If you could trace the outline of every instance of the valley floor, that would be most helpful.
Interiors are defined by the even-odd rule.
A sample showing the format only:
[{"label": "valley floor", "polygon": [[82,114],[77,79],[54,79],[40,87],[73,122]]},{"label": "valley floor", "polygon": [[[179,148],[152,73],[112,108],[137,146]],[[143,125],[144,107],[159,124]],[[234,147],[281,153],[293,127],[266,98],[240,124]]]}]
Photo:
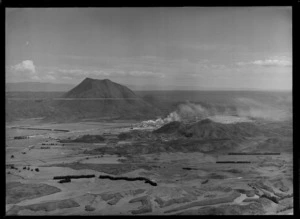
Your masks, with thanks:
[{"label": "valley floor", "polygon": [[[223,151],[219,153],[165,151],[160,153],[130,154],[121,154],[89,153],[103,147],[120,147],[131,143],[127,140],[119,140],[117,135],[123,132],[130,131],[136,122],[132,121],[112,122],[93,122],[69,123],[60,124],[56,123],[41,124],[36,120],[30,119],[7,124],[6,129],[6,215],[129,215],[136,214],[155,215],[192,214],[203,215],[207,214],[248,215],[293,214],[293,160],[292,151],[281,151],[279,155],[229,155]],[[107,141],[96,143],[61,143],[61,139],[75,138],[87,134],[104,136]],[[135,177],[144,177],[157,183],[156,186],[140,181],[100,179],[100,175]],[[77,175],[86,175],[95,174],[92,178],[71,179],[71,182],[62,183],[52,178],[56,176]],[[251,146],[259,144],[262,138],[256,138],[239,146],[245,150]],[[218,161],[231,161],[246,161],[250,163],[218,163]],[[151,140],[144,140],[140,145],[152,143]],[[29,137],[22,139],[15,139],[19,136]]]}]

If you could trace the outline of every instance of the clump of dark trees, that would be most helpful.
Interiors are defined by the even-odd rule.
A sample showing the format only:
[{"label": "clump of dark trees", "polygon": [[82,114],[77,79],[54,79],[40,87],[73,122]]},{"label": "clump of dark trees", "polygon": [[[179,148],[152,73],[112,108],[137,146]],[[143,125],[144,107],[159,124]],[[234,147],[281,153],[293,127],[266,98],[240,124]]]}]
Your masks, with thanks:
[{"label": "clump of dark trees", "polygon": [[153,186],[157,186],[157,183],[150,180],[150,179],[143,177],[115,177],[107,175],[100,175],[99,178],[102,179],[118,180],[134,181],[145,181],[145,183],[147,183]]}]

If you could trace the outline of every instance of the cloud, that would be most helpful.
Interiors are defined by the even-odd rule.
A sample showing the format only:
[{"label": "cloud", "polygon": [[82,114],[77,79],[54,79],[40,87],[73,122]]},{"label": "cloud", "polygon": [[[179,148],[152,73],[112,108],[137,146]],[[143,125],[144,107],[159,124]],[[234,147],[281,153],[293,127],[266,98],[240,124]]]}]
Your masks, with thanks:
[{"label": "cloud", "polygon": [[281,58],[280,57],[276,58],[272,58],[263,60],[257,60],[249,62],[237,62],[236,64],[239,66],[251,65],[262,66],[270,67],[274,66],[285,67],[292,66],[292,62],[289,60],[285,58]]},{"label": "cloud", "polygon": [[225,53],[234,51],[235,53],[236,51],[243,52],[248,52],[248,47],[244,45],[236,44],[226,44],[222,43],[208,44],[201,44],[192,42],[176,42],[174,41],[172,45],[173,46],[179,47],[183,49],[200,51],[209,52],[221,52]]},{"label": "cloud", "polygon": [[12,69],[12,70],[16,71],[20,71],[22,72],[27,71],[32,73],[36,73],[36,69],[34,64],[32,60],[26,60],[22,61],[22,62],[11,67]]},{"label": "cloud", "polygon": [[65,76],[63,77],[62,78],[62,79],[67,80],[72,80],[73,78]]},{"label": "cloud", "polygon": [[57,79],[53,76],[51,75],[47,75],[42,79],[49,81],[54,81]]},{"label": "cloud", "polygon": [[41,79],[41,74],[40,76],[38,71],[37,71],[33,61],[31,60],[25,60],[15,65],[7,67],[6,70],[6,77],[8,80],[17,81],[40,81]]},{"label": "cloud", "polygon": [[56,70],[60,73],[67,74],[78,75],[76,74],[83,75],[84,75],[88,72],[81,69],[58,69]]},{"label": "cloud", "polygon": [[[67,66],[60,68],[65,68],[58,73],[64,73],[64,76],[68,74],[75,76],[75,74],[81,75],[79,68],[83,73],[85,69],[90,77],[94,76],[113,77],[122,77],[129,76],[127,77],[161,78],[165,78],[168,76],[174,77],[175,76],[181,76],[183,72],[188,72],[195,75],[205,72],[221,72],[229,68],[223,63],[215,63],[205,57],[181,58],[183,57],[178,58],[172,57],[158,56],[147,54],[149,55],[138,56],[118,57],[112,56],[102,57],[92,56],[94,57],[86,56],[72,56],[66,55],[62,56],[66,61],[66,63],[72,62],[73,64],[68,66],[74,70],[68,70]],[[200,45],[200,47],[209,48],[219,48],[215,45]]]},{"label": "cloud", "polygon": [[[126,76],[155,77],[162,78],[168,75],[181,74],[182,71],[188,69],[191,71],[206,69],[210,69],[211,68],[215,70],[217,66],[210,66],[210,61],[207,59],[202,59],[194,58],[190,59],[184,58],[173,58],[161,56],[147,55],[141,56],[119,57],[109,56],[105,57],[89,56],[70,56],[66,55],[62,58],[66,59],[66,63],[70,62],[75,63],[71,66],[78,66],[78,68],[83,68],[90,69],[90,71],[98,71],[99,75],[101,75],[105,72],[113,76],[119,76],[123,75]],[[100,65],[102,68],[98,69]],[[221,68],[224,66],[218,66]]]},{"label": "cloud", "polygon": [[127,73],[129,74],[127,75],[134,76],[147,76],[145,77],[150,76],[150,77],[153,76],[159,77],[162,78],[166,76],[164,74],[150,71],[131,71]]},{"label": "cloud", "polygon": [[221,69],[221,70],[226,68],[226,66],[222,64],[213,64],[209,66],[211,67],[209,68],[216,69]]},{"label": "cloud", "polygon": [[67,76],[75,76],[73,77],[80,76],[105,76],[128,76],[147,77],[152,77],[150,76],[159,77],[164,77],[164,74],[156,72],[148,71],[141,71],[135,70],[129,71],[125,71],[117,69],[111,69],[93,70],[73,69],[56,69],[57,72],[62,75]]},{"label": "cloud", "polygon": [[59,79],[58,75],[56,71],[52,69],[48,69],[44,67],[39,67],[37,71],[36,67],[33,61],[31,60],[24,60],[22,62],[12,66],[8,66],[6,69],[6,79],[13,82],[31,81],[40,82],[55,82]]},{"label": "cloud", "polygon": [[98,75],[101,76],[99,75],[104,76],[109,76],[110,74],[110,72],[99,70],[95,70],[90,72],[95,75]]},{"label": "cloud", "polygon": [[47,74],[40,77],[42,79],[54,81],[55,80],[59,81],[60,80],[78,80],[85,77],[97,78],[102,77],[100,78],[121,77],[152,77],[163,78],[166,76],[165,75],[159,72],[148,71],[144,70],[141,70],[143,71],[131,69],[133,70],[122,70],[119,68],[105,68],[101,69],[93,68],[86,69],[80,68],[76,68],[60,67],[62,68],[54,67],[41,67],[41,69],[47,70],[41,72],[47,72]]},{"label": "cloud", "polygon": [[36,81],[40,81],[40,77],[39,77],[36,75],[33,76],[29,79]]},{"label": "cloud", "polygon": [[[245,62],[237,62],[236,65],[241,66],[247,65],[247,63]],[[248,62],[248,64],[249,64],[249,63]]]},{"label": "cloud", "polygon": [[253,61],[254,66],[255,65],[268,66],[290,66],[293,64],[290,61],[286,60],[269,59],[268,59],[266,60],[259,60]]}]

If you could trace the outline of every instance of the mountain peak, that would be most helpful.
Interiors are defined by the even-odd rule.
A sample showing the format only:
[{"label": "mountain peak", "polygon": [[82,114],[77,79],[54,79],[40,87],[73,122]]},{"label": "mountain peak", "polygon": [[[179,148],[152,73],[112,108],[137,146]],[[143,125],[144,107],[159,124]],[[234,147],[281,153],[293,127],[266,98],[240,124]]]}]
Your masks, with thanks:
[{"label": "mountain peak", "polygon": [[64,97],[69,98],[119,98],[117,99],[122,98],[126,99],[127,98],[138,98],[135,93],[125,86],[119,84],[111,81],[112,80],[106,79],[101,80],[99,79],[94,79],[86,77],[79,85],[78,85],[64,95]]},{"label": "mountain peak", "polygon": [[99,79],[96,79],[87,77],[81,82],[88,81],[100,81],[107,82],[105,81],[110,81],[112,80],[106,79],[101,79],[103,80]]},{"label": "mountain peak", "polygon": [[94,79],[87,77],[82,81],[87,81],[94,80]]},{"label": "mountain peak", "polygon": [[104,79],[96,79],[88,77],[87,77],[82,81],[86,80],[90,80],[99,81],[109,81],[111,80],[106,78]]}]

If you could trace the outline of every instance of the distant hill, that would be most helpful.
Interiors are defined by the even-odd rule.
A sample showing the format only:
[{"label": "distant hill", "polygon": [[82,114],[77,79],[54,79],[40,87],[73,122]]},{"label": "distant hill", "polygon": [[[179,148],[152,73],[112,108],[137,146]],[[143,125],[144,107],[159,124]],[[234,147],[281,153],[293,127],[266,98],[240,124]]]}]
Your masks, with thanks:
[{"label": "distant hill", "polygon": [[31,82],[21,82],[19,83],[6,83],[5,90],[6,88],[6,92],[65,92],[69,90],[75,86],[72,84],[57,84],[51,83]]},{"label": "distant hill", "polygon": [[[128,88],[124,86],[111,81],[107,79],[101,80],[86,78],[79,84],[66,93],[53,92],[48,95],[44,94],[45,98],[43,98],[36,92],[30,92],[26,95],[21,95],[20,92],[7,92],[6,96],[12,97],[13,98],[7,98],[6,105],[6,121],[12,121],[21,118],[26,118],[43,117],[44,121],[53,122],[51,121],[62,122],[88,120],[119,119],[135,119],[140,120],[151,119],[157,116],[161,113],[159,109],[140,98],[132,91]],[[24,97],[26,98],[15,98],[13,97]]]},{"label": "distant hill", "polygon": [[157,133],[157,134],[161,133],[168,134],[174,133],[178,131],[182,125],[182,123],[178,121],[175,121],[168,123],[161,127],[153,131],[153,133]]},{"label": "distant hill", "polygon": [[175,134],[182,135],[186,137],[191,137],[203,139],[234,139],[254,136],[260,133],[260,130],[255,124],[246,122],[227,124],[218,123],[213,121],[209,119],[205,119],[191,124],[185,124],[178,122],[172,122],[165,125],[154,131],[154,133]]},{"label": "distant hill", "polygon": [[138,97],[135,93],[125,86],[116,83],[111,81],[108,79],[101,80],[97,79],[86,78],[78,85],[64,95],[63,97],[68,98],[138,98]]},{"label": "distant hill", "polygon": [[142,99],[138,97],[135,93],[125,86],[118,84],[107,79],[102,80],[86,78],[78,85],[63,95],[61,100],[57,100],[53,106],[57,110],[48,118],[60,121],[65,120],[72,120],[104,118],[137,119],[152,118],[160,113],[160,111]]},{"label": "distant hill", "polygon": [[248,137],[257,135],[259,132],[259,130],[257,126],[250,122],[233,123],[229,124],[224,124],[213,121],[209,119],[205,119],[190,125],[189,126],[188,125],[184,131],[184,132],[189,135],[199,137],[205,139],[205,138],[226,139],[231,139],[243,137]]}]

